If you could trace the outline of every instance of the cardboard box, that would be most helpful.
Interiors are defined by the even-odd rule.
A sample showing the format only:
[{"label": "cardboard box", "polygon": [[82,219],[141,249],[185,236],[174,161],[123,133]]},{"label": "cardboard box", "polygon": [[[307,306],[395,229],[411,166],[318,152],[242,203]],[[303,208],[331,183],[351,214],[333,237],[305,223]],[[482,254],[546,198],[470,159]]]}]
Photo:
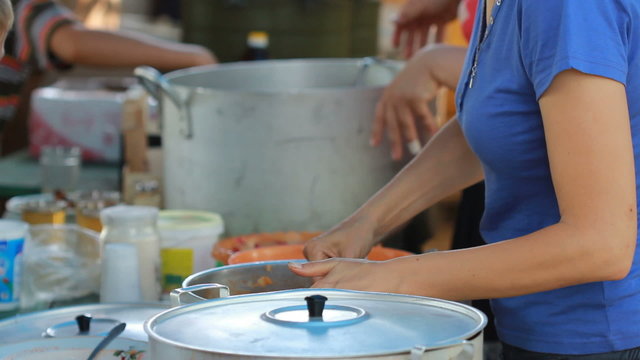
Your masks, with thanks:
[{"label": "cardboard box", "polygon": [[126,103],[146,97],[146,93],[137,84],[135,78],[65,78],[50,86],[37,89],[32,94],[29,121],[29,148],[31,155],[38,157],[42,147],[49,145],[77,146],[81,148],[84,161],[107,162],[119,162],[122,157],[122,125]]}]

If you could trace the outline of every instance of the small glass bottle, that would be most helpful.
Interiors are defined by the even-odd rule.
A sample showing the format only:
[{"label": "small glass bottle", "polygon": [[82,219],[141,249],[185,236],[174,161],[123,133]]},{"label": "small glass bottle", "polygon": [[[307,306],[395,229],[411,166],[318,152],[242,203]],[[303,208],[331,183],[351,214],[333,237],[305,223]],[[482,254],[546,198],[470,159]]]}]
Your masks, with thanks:
[{"label": "small glass bottle", "polygon": [[[136,252],[139,281],[129,282],[129,284],[139,284],[140,289],[109,289],[110,292],[121,291],[140,291],[142,301],[149,302],[155,302],[160,299],[161,289],[160,281],[161,277],[161,265],[159,233],[157,227],[158,209],[154,207],[120,205],[106,208],[100,212],[100,219],[103,227],[100,236],[104,250],[110,244],[121,243],[130,244],[132,251]],[[103,259],[104,263],[102,276],[104,282],[106,277],[113,276],[128,264],[118,264],[118,259]],[[114,294],[100,294],[105,297],[113,298]],[[103,254],[113,254],[114,252],[104,251]],[[125,261],[125,258],[119,260]]]},{"label": "small glass bottle", "polygon": [[253,31],[248,34],[247,41],[247,47],[245,53],[242,58],[243,61],[268,60],[269,56],[268,48],[269,44],[269,37],[267,32],[261,31]]}]

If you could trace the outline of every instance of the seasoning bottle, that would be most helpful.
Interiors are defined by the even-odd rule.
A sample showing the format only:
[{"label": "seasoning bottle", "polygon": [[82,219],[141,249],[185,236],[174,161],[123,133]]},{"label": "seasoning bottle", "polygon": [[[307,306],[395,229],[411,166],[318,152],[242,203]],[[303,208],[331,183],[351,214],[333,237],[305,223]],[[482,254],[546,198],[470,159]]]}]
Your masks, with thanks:
[{"label": "seasoning bottle", "polygon": [[269,47],[269,40],[268,33],[261,31],[253,31],[248,34],[247,41],[247,47],[245,53],[242,58],[243,61],[265,60],[269,58],[268,45]]},{"label": "seasoning bottle", "polygon": [[[130,245],[131,251],[136,253],[138,274],[139,281],[134,282],[141,289],[120,289],[120,291],[127,291],[140,292],[142,300],[146,302],[155,302],[159,300],[161,291],[160,280],[160,272],[161,266],[159,233],[157,227],[158,209],[154,207],[119,205],[106,208],[100,212],[100,219],[103,227],[100,236],[104,250],[111,244],[125,243]],[[112,280],[107,278],[117,272],[118,269],[103,268],[103,281]],[[117,259],[102,259],[106,264],[117,264]],[[104,251],[103,254],[117,254],[113,251]],[[111,299],[115,294],[103,294]]]}]

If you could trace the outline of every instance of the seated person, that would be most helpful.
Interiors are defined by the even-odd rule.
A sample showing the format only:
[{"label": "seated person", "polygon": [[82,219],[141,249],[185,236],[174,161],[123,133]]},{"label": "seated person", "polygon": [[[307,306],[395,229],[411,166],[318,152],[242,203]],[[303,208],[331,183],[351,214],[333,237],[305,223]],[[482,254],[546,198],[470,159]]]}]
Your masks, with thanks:
[{"label": "seated person", "polygon": [[[4,125],[15,117],[16,111],[21,101],[28,99],[28,93],[25,93],[25,85],[33,75],[49,70],[66,69],[74,65],[81,65],[101,67],[134,67],[140,65],[149,65],[162,70],[169,70],[217,63],[215,56],[205,48],[197,45],[170,42],[132,33],[88,29],[76,19],[70,10],[55,0],[11,0],[15,14],[15,21],[8,34],[6,44],[6,55],[0,62],[0,134]],[[0,23],[9,24],[8,17],[2,12]],[[9,0],[1,0],[4,6],[10,6]]]}]

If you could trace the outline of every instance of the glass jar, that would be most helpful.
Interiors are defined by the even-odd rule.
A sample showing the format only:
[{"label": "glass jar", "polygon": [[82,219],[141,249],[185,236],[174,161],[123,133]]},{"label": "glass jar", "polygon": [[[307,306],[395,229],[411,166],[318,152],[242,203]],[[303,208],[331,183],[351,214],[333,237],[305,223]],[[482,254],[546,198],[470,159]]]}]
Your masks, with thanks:
[{"label": "glass jar", "polygon": [[[125,243],[131,245],[131,249],[136,253],[134,260],[137,264],[139,281],[131,282],[141,289],[127,289],[124,285],[125,279],[123,279],[123,289],[108,289],[113,292],[140,291],[142,301],[149,302],[155,302],[159,300],[161,291],[160,280],[160,272],[161,266],[159,234],[157,228],[158,209],[154,207],[120,205],[106,208],[100,212],[100,219],[103,227],[100,236],[104,249],[111,244]],[[104,258],[103,263],[103,281],[108,277],[127,267],[127,259],[123,258],[115,259]],[[115,252],[104,251],[103,254],[109,254]],[[111,293],[108,297],[112,298],[116,295]]]}]

